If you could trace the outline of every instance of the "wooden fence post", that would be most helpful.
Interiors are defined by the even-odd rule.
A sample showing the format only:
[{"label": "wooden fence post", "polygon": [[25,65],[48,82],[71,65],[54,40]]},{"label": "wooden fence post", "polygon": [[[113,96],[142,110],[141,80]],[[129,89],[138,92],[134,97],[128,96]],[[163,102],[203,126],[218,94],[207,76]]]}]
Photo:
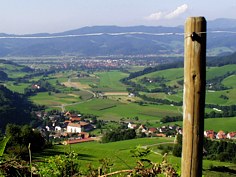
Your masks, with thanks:
[{"label": "wooden fence post", "polygon": [[185,35],[184,42],[185,46],[184,63],[184,83],[183,118],[183,138],[182,151],[181,174],[182,177],[202,177],[202,163],[203,143],[204,121],[205,94],[206,72],[206,21],[204,17],[191,17],[186,20],[185,27]]}]

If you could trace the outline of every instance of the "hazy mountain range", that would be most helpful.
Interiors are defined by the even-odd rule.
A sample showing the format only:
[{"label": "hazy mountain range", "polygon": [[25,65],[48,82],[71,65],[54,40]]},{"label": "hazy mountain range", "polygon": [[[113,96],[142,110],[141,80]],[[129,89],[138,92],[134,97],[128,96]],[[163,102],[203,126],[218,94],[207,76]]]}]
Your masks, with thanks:
[{"label": "hazy mountain range", "polygon": [[[0,33],[0,57],[15,56],[37,56],[60,55],[96,56],[119,55],[146,55],[150,54],[159,55],[182,55],[184,48],[184,39],[183,34],[184,30],[183,26],[174,27],[150,26],[135,26],[129,27],[107,26],[94,26],[92,27],[86,27],[59,33],[50,34],[46,33],[39,34],[19,35],[12,35]],[[207,48],[207,54],[216,56],[219,55],[225,55],[236,51],[236,41],[234,40],[236,36],[236,19],[219,19],[212,21],[208,21]]]}]

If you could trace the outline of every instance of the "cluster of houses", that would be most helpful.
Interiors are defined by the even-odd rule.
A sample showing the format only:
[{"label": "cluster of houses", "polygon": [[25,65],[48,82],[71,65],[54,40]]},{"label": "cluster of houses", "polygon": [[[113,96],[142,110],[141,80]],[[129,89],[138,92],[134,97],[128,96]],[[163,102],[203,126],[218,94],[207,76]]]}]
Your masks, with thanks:
[{"label": "cluster of houses", "polygon": [[[183,132],[182,128],[181,127],[176,125],[172,126],[166,125],[168,126],[162,126],[158,128],[153,128],[155,127],[148,128],[144,125],[138,125],[131,122],[128,123],[128,128],[130,129],[134,129],[138,132],[140,132],[144,133],[148,136],[166,137],[170,137],[176,134],[182,134]],[[220,139],[218,140],[227,139],[236,139],[236,132],[232,132],[226,133],[224,131],[220,130],[219,132],[215,132],[214,130],[206,130],[205,132],[204,130],[204,135],[206,138],[213,139]]]},{"label": "cluster of houses", "polygon": [[[59,141],[64,138],[66,140],[66,144],[78,143],[81,142],[90,141],[95,140],[89,136],[89,131],[96,129],[96,125],[94,123],[91,119],[83,119],[80,114],[71,114],[69,111],[64,114],[53,114],[48,116],[50,124],[43,128],[47,133],[48,131],[49,138],[54,139],[59,139]],[[182,128],[177,125],[164,125],[160,127],[148,127],[142,124],[138,124],[131,122],[127,122],[127,129],[135,129],[136,133],[141,134],[148,136],[163,137],[172,137],[178,134],[182,134],[183,132]],[[232,132],[226,133],[222,130],[217,133],[213,130],[204,130],[204,136],[211,139],[236,139],[236,132]],[[46,116],[39,113],[37,116],[42,118]]]},{"label": "cluster of houses", "polygon": [[215,139],[220,139],[218,140],[227,139],[236,139],[236,132],[232,132],[226,133],[224,131],[220,130],[218,133],[213,130],[206,130],[205,132],[204,130],[204,135],[206,138]]},{"label": "cluster of houses", "polygon": [[[49,138],[54,140],[57,139],[67,139],[67,144],[76,143],[81,142],[86,140],[89,141],[91,140],[88,132],[92,130],[96,127],[91,120],[87,119],[86,120],[82,119],[80,114],[71,114],[70,112],[66,112],[64,115],[56,114],[55,114],[48,116],[50,123],[50,125],[45,126],[45,130],[49,133]],[[43,115],[38,114],[38,117],[44,117],[45,115],[41,116]],[[63,121],[60,121],[61,118],[63,118]]]},{"label": "cluster of houses", "polygon": [[151,127],[149,128],[144,125],[140,124],[142,125],[135,124],[131,122],[128,123],[128,128],[131,129],[135,129],[137,133],[138,132],[145,133],[147,137],[148,136],[164,137],[168,137],[175,136],[177,134],[182,134],[182,129],[181,127],[176,125],[170,126],[170,125],[158,127],[159,128]]},{"label": "cluster of houses", "polygon": [[71,114],[70,112],[66,112],[68,113],[65,113],[65,116],[69,117],[69,120],[65,120],[65,123],[67,123],[66,132],[69,133],[76,133],[87,132],[92,130],[96,127],[93,125],[92,125],[90,121],[86,121],[86,122],[81,120],[81,115],[79,114]]}]

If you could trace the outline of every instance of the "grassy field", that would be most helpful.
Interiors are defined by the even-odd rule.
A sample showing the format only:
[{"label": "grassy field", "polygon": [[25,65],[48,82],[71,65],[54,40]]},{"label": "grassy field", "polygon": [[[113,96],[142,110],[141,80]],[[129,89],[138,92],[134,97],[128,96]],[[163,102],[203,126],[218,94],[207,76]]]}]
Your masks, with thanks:
[{"label": "grassy field", "polygon": [[[114,165],[112,169],[113,170],[129,169],[136,166],[136,160],[131,154],[130,150],[134,150],[137,146],[150,145],[166,142],[173,142],[173,139],[169,138],[143,138],[141,139],[136,139],[116,142],[106,143],[104,144],[96,142],[90,142],[64,146],[57,146],[52,150],[52,154],[53,153],[57,152],[58,154],[66,152],[70,152],[70,150],[78,153],[80,157],[82,162],[81,164],[84,168],[85,167],[90,163],[97,167],[99,166],[99,159],[103,159],[106,158],[111,159],[111,160]],[[152,160],[157,162],[161,162],[162,158],[162,155],[152,154],[148,156]],[[49,153],[50,155],[50,150],[49,152],[45,152],[46,154]]]},{"label": "grassy field", "polygon": [[206,78],[207,80],[216,77],[226,74],[228,72],[236,71],[236,65],[234,64],[230,65],[226,65],[221,67],[208,67],[207,69]]},{"label": "grassy field", "polygon": [[142,77],[154,78],[158,76],[159,77],[163,77],[167,79],[168,80],[173,80],[181,78],[183,78],[183,68],[176,68],[172,69],[169,69],[155,72],[144,75],[137,78],[138,80],[144,78]]},{"label": "grassy field", "polygon": [[[72,145],[62,146],[62,145],[54,147],[54,149],[49,149],[45,151],[41,154],[39,158],[41,159],[51,155],[62,154],[66,152],[74,151],[79,154],[79,157],[81,161],[81,169],[86,168],[88,164],[92,163],[94,167],[99,167],[99,159],[103,159],[106,158],[111,160],[111,163],[113,163],[112,170],[113,171],[124,169],[130,169],[136,166],[137,159],[135,159],[130,151],[134,149],[138,146],[157,145],[161,143],[173,142],[174,138],[140,138],[142,139],[137,139],[114,142],[104,144],[96,142],[92,142],[76,144]],[[203,160],[203,166],[204,170],[203,172],[205,175],[214,173],[215,172],[211,172],[207,171],[210,165],[219,166],[232,166],[233,164],[215,161]],[[181,163],[181,159],[168,154],[167,158],[168,162],[172,164],[176,169],[180,169]],[[162,162],[162,154],[157,154],[151,153],[147,158],[155,162]],[[34,158],[38,159],[37,154]],[[221,174],[219,173],[215,173],[216,174]],[[227,174],[224,175],[227,176]]]},{"label": "grassy field", "polygon": [[0,63],[0,70],[1,70],[8,74],[8,77],[13,78],[17,78],[25,76],[27,73],[21,70],[25,67],[23,66],[10,64],[6,64]]},{"label": "grassy field", "polygon": [[[176,82],[176,80],[183,80],[184,76],[184,72],[183,68],[173,68],[175,69],[170,69],[159,71],[158,71],[140,76],[132,80],[139,83],[139,80],[145,77],[150,78],[154,78],[158,76],[159,77],[163,77],[171,82]],[[236,71],[236,65],[224,65],[226,66],[218,67],[208,67],[207,69],[206,78],[207,80],[211,79],[215,77],[221,76],[227,73],[228,72]],[[235,82],[232,83],[232,79],[229,84],[232,84]],[[168,81],[167,84],[168,86]]]},{"label": "grassy field", "polygon": [[[167,99],[173,101],[182,101],[183,95],[183,88],[176,82],[179,80],[183,80],[183,68],[176,68],[172,69],[169,69],[155,72],[143,75],[133,79],[132,81],[136,82],[140,84],[149,89],[153,89],[154,88],[159,87],[159,83],[148,83],[142,84],[141,79],[145,77],[149,78],[164,77],[166,80],[165,84],[171,86],[177,85],[180,88],[176,88],[177,93],[169,95],[164,93],[142,93],[140,94],[145,94],[150,97],[158,98],[163,99]],[[236,88],[235,75],[231,75],[223,80],[222,84],[231,89],[227,90],[218,91],[210,92],[206,91],[206,103],[209,104],[229,105],[236,104]],[[230,72],[236,71],[236,65],[224,65],[226,66],[218,67],[208,67],[207,70],[207,79],[211,79],[215,77],[222,76]],[[228,96],[228,99],[224,99],[220,96]]]},{"label": "grassy field", "polygon": [[82,84],[82,85],[86,85],[88,89],[90,86],[97,86],[95,85],[99,84],[99,78],[98,78],[95,76],[91,77],[81,77],[72,79],[73,82],[78,82]]},{"label": "grassy field", "polygon": [[106,120],[119,120],[122,118],[128,118],[126,117],[132,118],[136,116],[138,116],[140,120],[156,121],[160,119],[162,117],[168,115],[180,115],[179,110],[178,112],[179,107],[175,107],[167,105],[143,105],[143,106],[133,103],[122,103],[118,101],[107,99],[94,99],[94,100],[80,104],[66,107],[67,110],[77,110],[83,113],[94,114],[99,116],[99,118]]},{"label": "grassy field", "polygon": [[22,93],[24,93],[25,88],[27,88],[31,85],[30,84],[26,83],[19,83],[15,84],[12,82],[7,82],[5,85],[7,88],[15,92]]},{"label": "grassy field", "polygon": [[[212,104],[227,105],[231,105],[236,104],[236,88],[233,89],[220,91],[210,92],[206,92],[206,103]],[[222,95],[226,96],[229,98],[227,99],[220,98],[221,94]]]},{"label": "grassy field", "polygon": [[93,91],[110,92],[115,92],[126,91],[126,86],[120,82],[120,79],[128,76],[128,74],[118,71],[110,71],[106,72],[95,72],[95,73],[85,77],[78,77],[78,76],[73,74],[70,76],[71,82],[76,83],[77,83],[78,88],[87,89],[92,89]]},{"label": "grassy field", "polygon": [[236,129],[235,127],[236,123],[236,117],[232,117],[234,118],[219,118],[205,119],[205,130],[213,130],[217,131],[221,130],[229,132],[235,131]]},{"label": "grassy field", "polygon": [[232,75],[228,77],[223,80],[222,84],[226,86],[227,87],[229,87],[236,88],[236,84],[235,79],[236,81],[236,75]]},{"label": "grassy field", "polygon": [[113,92],[117,91],[126,91],[126,86],[120,82],[120,78],[121,79],[128,76],[128,74],[118,71],[111,71],[107,72],[98,72],[94,73],[99,79],[99,83],[98,83],[96,91],[102,91],[104,92],[109,91]]},{"label": "grassy field", "polygon": [[[136,82],[148,88],[149,89],[153,89],[157,87],[159,87],[159,83],[147,83],[143,84],[141,81],[141,79],[145,77],[150,78],[162,77],[165,78],[166,82],[165,83],[166,85],[171,86],[178,85],[177,82],[179,80],[183,80],[183,68],[173,68],[175,69],[170,69],[159,71],[158,71],[151,73],[140,76],[136,78],[132,79],[132,81]],[[182,90],[182,89],[181,85],[179,89]]]},{"label": "grassy field", "polygon": [[30,101],[31,100],[35,103],[41,105],[45,105],[50,107],[51,106],[59,106],[63,104],[66,104],[73,103],[81,101],[80,97],[81,96],[73,93],[66,93],[68,94],[60,93],[51,93],[51,95],[47,92],[43,92],[41,93],[36,94],[38,95],[32,96],[30,97]]}]

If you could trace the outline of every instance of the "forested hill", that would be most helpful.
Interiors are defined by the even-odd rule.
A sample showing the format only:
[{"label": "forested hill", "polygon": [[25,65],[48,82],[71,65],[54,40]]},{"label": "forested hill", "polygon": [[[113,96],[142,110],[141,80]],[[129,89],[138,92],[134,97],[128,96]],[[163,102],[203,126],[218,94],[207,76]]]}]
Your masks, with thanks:
[{"label": "forested hill", "polygon": [[23,124],[30,123],[31,119],[31,115],[30,112],[34,106],[27,100],[27,98],[22,95],[13,92],[4,87],[5,86],[0,85],[0,131],[2,131],[4,130],[7,123]]},{"label": "forested hill", "polygon": [[207,65],[210,66],[221,66],[231,64],[236,64],[236,52],[232,54],[227,56],[217,57],[209,58],[207,62]]},{"label": "forested hill", "polygon": [[[131,73],[130,74],[127,78],[123,78],[122,80],[124,83],[128,80],[144,75],[150,73],[163,70],[174,68],[179,68],[184,67],[184,63],[183,61],[180,61],[176,62],[170,63],[158,65],[154,67],[150,67],[146,68],[143,70]],[[227,56],[217,57],[208,57],[207,60],[207,66],[222,66],[232,64],[236,64],[236,52],[232,54]]]}]

